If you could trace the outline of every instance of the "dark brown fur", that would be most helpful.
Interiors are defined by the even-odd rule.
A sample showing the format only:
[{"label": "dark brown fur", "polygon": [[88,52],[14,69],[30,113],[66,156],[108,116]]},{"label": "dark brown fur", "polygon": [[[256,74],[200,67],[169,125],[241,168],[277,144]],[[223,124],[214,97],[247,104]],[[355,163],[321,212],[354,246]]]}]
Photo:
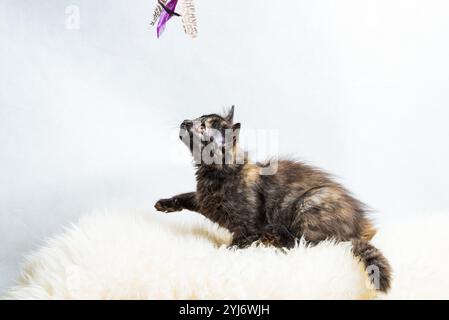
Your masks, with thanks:
[{"label": "dark brown fur", "polygon": [[[292,248],[298,239],[303,238],[311,244],[316,244],[326,239],[333,239],[337,241],[352,241],[354,254],[367,266],[376,265],[380,273],[379,289],[385,293],[389,288],[391,279],[391,268],[381,252],[368,243],[376,232],[369,219],[364,205],[356,199],[342,186],[321,170],[300,162],[285,160],[279,161],[277,172],[272,175],[260,175],[260,166],[249,162],[246,155],[242,164],[210,164],[198,163],[196,172],[197,186],[196,192],[186,193],[167,199],[160,199],[155,206],[158,211],[171,212],[186,209],[198,212],[233,233],[232,245],[241,248],[246,247],[257,241],[278,247]],[[240,128],[240,124],[233,124],[233,108],[227,118],[214,114],[197,118],[198,128],[192,123],[184,121],[180,128],[192,134],[207,134],[208,128],[214,128],[219,130]],[[233,154],[239,149],[235,139],[230,149]],[[223,157],[221,146],[217,146],[217,156]]]}]

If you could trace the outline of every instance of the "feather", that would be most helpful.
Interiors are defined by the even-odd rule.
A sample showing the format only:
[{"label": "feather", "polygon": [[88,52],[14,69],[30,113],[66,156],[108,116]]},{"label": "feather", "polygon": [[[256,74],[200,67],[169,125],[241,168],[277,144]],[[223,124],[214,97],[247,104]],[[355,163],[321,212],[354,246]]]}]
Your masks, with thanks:
[{"label": "feather", "polygon": [[[153,26],[155,25],[161,14],[163,10],[162,6],[158,3],[155,8],[153,12],[153,16],[151,22],[150,20],[150,25]],[[166,4],[166,0],[160,0],[161,3]]]},{"label": "feather", "polygon": [[194,4],[194,0],[182,0],[181,4],[182,6],[182,22],[184,30],[185,33],[193,38],[197,37],[197,22]]},{"label": "feather", "polygon": [[174,15],[174,13],[178,0],[171,0],[167,3],[166,8],[172,12],[168,12],[165,9],[161,12],[159,22],[157,28],[157,37],[159,38],[160,36],[163,32],[165,30],[166,24],[170,18]]}]

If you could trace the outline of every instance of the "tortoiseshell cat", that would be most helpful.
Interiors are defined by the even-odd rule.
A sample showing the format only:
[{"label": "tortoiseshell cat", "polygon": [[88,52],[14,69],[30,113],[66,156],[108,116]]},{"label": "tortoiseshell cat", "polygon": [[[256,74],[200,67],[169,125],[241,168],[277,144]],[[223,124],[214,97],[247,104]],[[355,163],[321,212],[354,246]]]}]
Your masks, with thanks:
[{"label": "tortoiseshell cat", "polygon": [[[282,248],[292,248],[301,236],[312,245],[326,239],[334,239],[338,241],[352,241],[352,253],[363,262],[367,269],[377,270],[378,274],[376,285],[378,290],[385,292],[390,288],[391,276],[391,268],[382,253],[368,242],[376,232],[369,219],[364,204],[357,200],[342,186],[321,170],[302,163],[288,160],[279,160],[276,173],[270,175],[260,174],[261,166],[249,162],[247,155],[243,154],[242,161],[237,161],[237,155],[242,153],[238,147],[238,134],[241,124],[233,122],[234,106],[227,116],[222,116],[215,114],[204,115],[196,119],[183,121],[180,130],[180,137],[189,148],[196,160],[199,154],[211,156],[207,162],[200,158],[196,165],[197,191],[181,194],[168,199],[160,199],[155,206],[158,211],[169,212],[179,211],[185,209],[198,212],[233,233],[232,245],[243,249],[256,241]],[[233,133],[229,140],[229,132]]]}]

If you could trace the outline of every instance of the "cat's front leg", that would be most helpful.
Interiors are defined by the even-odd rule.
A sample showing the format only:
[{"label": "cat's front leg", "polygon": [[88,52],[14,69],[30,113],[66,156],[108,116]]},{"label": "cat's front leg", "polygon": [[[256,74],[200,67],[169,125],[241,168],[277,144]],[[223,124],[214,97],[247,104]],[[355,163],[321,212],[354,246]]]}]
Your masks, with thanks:
[{"label": "cat's front leg", "polygon": [[185,209],[193,211],[197,211],[197,204],[195,192],[189,192],[191,193],[186,193],[175,196],[171,198],[165,199],[160,199],[155,205],[156,210],[163,212],[176,212]]}]

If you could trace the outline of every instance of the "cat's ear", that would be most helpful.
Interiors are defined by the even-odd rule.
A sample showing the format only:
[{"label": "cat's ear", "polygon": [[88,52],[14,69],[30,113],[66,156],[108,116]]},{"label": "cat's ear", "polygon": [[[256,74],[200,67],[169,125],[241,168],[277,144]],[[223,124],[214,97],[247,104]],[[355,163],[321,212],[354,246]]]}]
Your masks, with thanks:
[{"label": "cat's ear", "polygon": [[228,113],[225,118],[225,120],[231,123],[233,122],[234,114],[234,105],[232,105]]},{"label": "cat's ear", "polygon": [[236,123],[232,125],[232,128],[235,132],[235,130],[240,130],[241,126],[241,123]]}]

